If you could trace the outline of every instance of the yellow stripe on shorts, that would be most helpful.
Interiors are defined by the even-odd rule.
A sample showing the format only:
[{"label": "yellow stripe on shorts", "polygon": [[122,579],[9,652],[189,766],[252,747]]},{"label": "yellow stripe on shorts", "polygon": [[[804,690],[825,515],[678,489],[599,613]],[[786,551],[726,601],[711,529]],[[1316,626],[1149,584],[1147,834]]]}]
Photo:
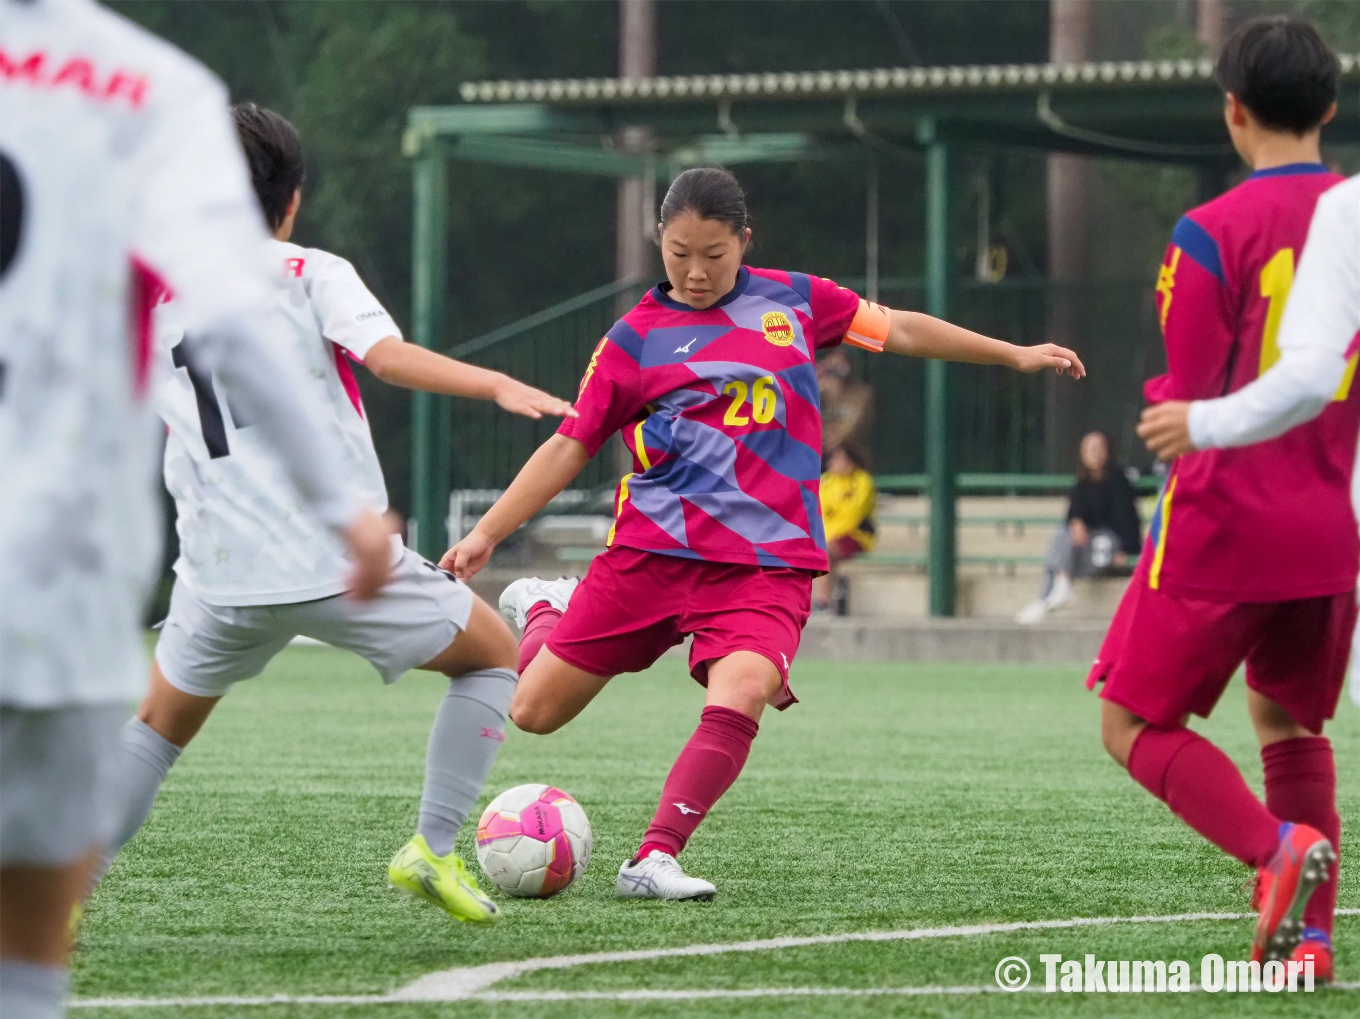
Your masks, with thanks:
[{"label": "yellow stripe on shorts", "polygon": [[1158,511],[1160,519],[1158,536],[1152,564],[1149,573],[1149,587],[1153,589],[1159,589],[1160,577],[1164,559],[1166,542],[1172,506],[1172,500],[1178,477],[1174,476],[1169,483]]},{"label": "yellow stripe on shorts", "polygon": [[629,494],[629,480],[636,475],[630,472],[621,478],[617,502],[615,519],[607,535],[606,542],[606,547],[612,547],[617,527],[618,520]]}]

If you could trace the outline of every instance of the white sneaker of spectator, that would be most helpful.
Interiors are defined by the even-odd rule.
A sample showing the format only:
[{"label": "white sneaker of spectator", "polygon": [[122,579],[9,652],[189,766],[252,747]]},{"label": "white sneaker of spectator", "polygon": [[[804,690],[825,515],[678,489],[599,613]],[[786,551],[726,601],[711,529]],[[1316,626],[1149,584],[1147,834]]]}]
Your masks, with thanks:
[{"label": "white sneaker of spectator", "polygon": [[1071,581],[1065,574],[1057,574],[1047,595],[1025,606],[1015,617],[1017,623],[1024,625],[1033,625],[1042,621],[1048,614],[1065,606],[1071,602],[1073,597]]},{"label": "white sneaker of spectator", "polygon": [[1043,600],[1047,612],[1053,612],[1069,604],[1073,598],[1073,590],[1070,578],[1065,573],[1058,573],[1055,577],[1050,590]]}]

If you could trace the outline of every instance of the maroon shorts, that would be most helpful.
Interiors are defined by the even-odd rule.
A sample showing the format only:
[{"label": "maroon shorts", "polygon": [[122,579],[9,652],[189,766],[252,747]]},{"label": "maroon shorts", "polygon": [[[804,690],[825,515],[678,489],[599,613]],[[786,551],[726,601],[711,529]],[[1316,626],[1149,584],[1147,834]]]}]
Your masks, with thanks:
[{"label": "maroon shorts", "polygon": [[1246,663],[1246,685],[1281,705],[1294,721],[1316,734],[1333,715],[1343,689],[1357,613],[1356,592],[1279,602],[1257,603],[1224,603],[1180,598],[1148,587],[1146,567],[1139,567],[1123,598],[1086,683],[1089,689],[1103,679],[1102,697],[1157,725],[1174,726],[1189,712],[1207,718],[1240,664]]},{"label": "maroon shorts", "polygon": [[604,676],[646,670],[667,650],[693,634],[689,671],[702,686],[707,684],[708,663],[737,651],[754,651],[771,661],[780,672],[782,688],[770,701],[778,710],[796,702],[788,684],[788,672],[810,612],[811,578],[809,571],[697,560],[615,546],[595,558],[545,645],[560,659],[593,675]]}]

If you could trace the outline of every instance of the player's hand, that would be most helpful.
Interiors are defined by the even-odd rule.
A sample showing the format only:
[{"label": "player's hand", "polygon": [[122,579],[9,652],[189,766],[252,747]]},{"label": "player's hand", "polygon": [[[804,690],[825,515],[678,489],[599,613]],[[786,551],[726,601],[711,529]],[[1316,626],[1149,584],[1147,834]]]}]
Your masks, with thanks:
[{"label": "player's hand", "polygon": [[1142,413],[1136,432],[1146,445],[1160,460],[1170,461],[1183,454],[1194,451],[1195,447],[1191,439],[1188,421],[1190,403],[1183,401],[1167,401],[1146,408]]},{"label": "player's hand", "polygon": [[1055,369],[1060,375],[1066,374],[1077,380],[1086,376],[1086,369],[1076,354],[1070,350],[1051,343],[1046,343],[1033,346],[1024,346],[1016,347],[1015,368],[1021,372],[1032,373],[1051,368]]},{"label": "player's hand", "polygon": [[388,521],[369,510],[363,510],[356,519],[342,534],[353,564],[349,580],[349,589],[352,596],[360,600],[369,600],[375,597],[386,583],[390,573],[392,554],[391,536],[394,532]]},{"label": "player's hand", "polygon": [[574,418],[579,416],[570,403],[512,378],[505,376],[496,393],[495,402],[504,410],[537,420],[546,415],[559,417]]},{"label": "player's hand", "polygon": [[488,561],[496,543],[475,528],[456,545],[447,551],[440,561],[440,568],[452,573],[459,579],[466,581],[484,568]]}]

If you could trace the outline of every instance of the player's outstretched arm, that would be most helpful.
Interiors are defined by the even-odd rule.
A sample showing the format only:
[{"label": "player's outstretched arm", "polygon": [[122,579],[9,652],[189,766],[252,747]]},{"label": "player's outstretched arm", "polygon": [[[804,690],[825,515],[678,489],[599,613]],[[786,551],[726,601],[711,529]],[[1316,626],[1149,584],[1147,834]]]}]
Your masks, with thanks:
[{"label": "player's outstretched arm", "polygon": [[559,434],[548,439],[530,458],[506,491],[481,520],[469,535],[448,551],[440,561],[440,567],[465,580],[479,572],[485,565],[497,544],[540,511],[576,477],[591,458],[584,444],[575,439]]},{"label": "player's outstretched arm", "polygon": [[473,399],[493,401],[506,411],[535,419],[548,415],[560,417],[577,417],[571,403],[521,382],[505,374],[455,360],[412,343],[407,343],[395,337],[388,337],[375,344],[364,357],[364,363],[380,380],[405,388]]},{"label": "player's outstretched arm", "polygon": [[1074,378],[1083,378],[1086,372],[1082,362],[1071,350],[1047,343],[1029,347],[1016,345],[989,337],[922,313],[890,309],[890,322],[883,349],[889,352],[912,356],[968,363],[1000,365],[1031,373],[1050,368]]}]

